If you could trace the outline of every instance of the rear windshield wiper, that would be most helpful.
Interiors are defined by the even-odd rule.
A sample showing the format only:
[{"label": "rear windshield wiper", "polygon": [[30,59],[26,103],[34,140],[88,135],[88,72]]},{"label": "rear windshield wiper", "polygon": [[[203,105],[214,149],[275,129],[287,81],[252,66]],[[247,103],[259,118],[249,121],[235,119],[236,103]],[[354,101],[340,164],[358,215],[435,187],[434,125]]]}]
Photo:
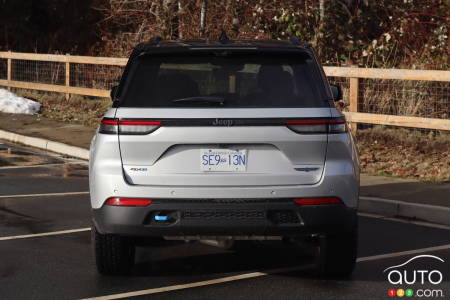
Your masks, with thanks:
[{"label": "rear windshield wiper", "polygon": [[171,101],[174,103],[178,103],[182,104],[186,103],[186,104],[190,103],[201,104],[208,104],[223,105],[225,101],[225,99],[220,97],[208,96],[196,96],[194,97],[190,97],[175,99]]}]

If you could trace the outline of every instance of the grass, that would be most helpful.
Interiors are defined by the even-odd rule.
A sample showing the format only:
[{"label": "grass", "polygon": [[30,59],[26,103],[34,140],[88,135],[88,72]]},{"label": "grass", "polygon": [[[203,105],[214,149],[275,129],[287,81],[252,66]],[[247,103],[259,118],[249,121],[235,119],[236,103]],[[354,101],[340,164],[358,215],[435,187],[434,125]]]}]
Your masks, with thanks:
[{"label": "grass", "polygon": [[446,132],[440,132],[412,130],[400,128],[389,128],[381,126],[375,126],[371,128],[357,131],[357,142],[360,153],[361,167],[364,173],[407,178],[415,178],[422,181],[443,182],[450,182],[450,134]]},{"label": "grass", "polygon": [[43,117],[70,123],[79,124],[91,127],[97,127],[102,116],[111,106],[111,99],[74,95],[71,95],[70,100],[65,100],[65,94],[41,92],[26,90],[14,90],[15,93],[21,96],[41,103],[42,107],[39,113]]}]

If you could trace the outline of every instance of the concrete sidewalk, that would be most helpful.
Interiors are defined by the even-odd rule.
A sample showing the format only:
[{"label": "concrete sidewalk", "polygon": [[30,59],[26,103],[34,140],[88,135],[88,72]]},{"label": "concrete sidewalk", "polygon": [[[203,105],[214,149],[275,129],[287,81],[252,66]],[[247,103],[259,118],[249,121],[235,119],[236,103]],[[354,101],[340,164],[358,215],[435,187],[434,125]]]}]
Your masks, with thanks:
[{"label": "concrete sidewalk", "polygon": [[[418,219],[441,224],[450,225],[450,183],[428,183],[415,180],[362,174],[361,179],[360,200],[360,210],[365,212],[378,214],[386,216],[398,216]],[[85,159],[87,158],[87,150],[96,129],[87,127],[81,125],[65,124],[61,122],[47,119],[37,116],[10,114],[0,113],[0,138],[19,143]]]},{"label": "concrete sidewalk", "polygon": [[62,143],[81,148],[88,149],[92,138],[95,133],[96,129],[84,126],[83,125],[69,124],[33,115],[12,114],[2,113],[0,111],[0,129],[6,131],[15,133],[31,137],[40,138]]}]

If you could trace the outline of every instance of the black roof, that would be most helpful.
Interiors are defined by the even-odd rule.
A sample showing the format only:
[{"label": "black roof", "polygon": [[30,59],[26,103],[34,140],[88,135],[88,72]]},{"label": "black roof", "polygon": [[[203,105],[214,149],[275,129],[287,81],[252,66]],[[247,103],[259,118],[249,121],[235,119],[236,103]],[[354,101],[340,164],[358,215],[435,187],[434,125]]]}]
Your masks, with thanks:
[{"label": "black roof", "polygon": [[134,57],[140,54],[140,53],[149,51],[151,52],[165,49],[188,48],[186,49],[205,48],[272,48],[287,49],[310,48],[311,44],[300,43],[296,37],[292,37],[288,40],[230,40],[226,37],[219,40],[163,40],[159,37],[156,37],[145,43],[138,44],[135,48],[131,56]]},{"label": "black roof", "polygon": [[289,41],[277,40],[230,40],[225,43],[215,40],[162,40],[157,44],[152,46],[167,47],[225,47],[288,47],[308,47],[308,44],[304,44],[296,45]]}]

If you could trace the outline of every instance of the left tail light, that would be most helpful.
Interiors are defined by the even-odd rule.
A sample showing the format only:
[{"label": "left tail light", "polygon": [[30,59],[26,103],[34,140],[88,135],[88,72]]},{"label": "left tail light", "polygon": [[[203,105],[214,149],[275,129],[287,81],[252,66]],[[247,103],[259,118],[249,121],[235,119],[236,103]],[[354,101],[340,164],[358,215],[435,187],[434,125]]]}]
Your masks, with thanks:
[{"label": "left tail light", "polygon": [[110,197],[105,201],[105,205],[116,206],[130,206],[134,207],[139,206],[146,206],[150,205],[153,201],[152,199],[146,198],[136,198],[116,197]]},{"label": "left tail light", "polygon": [[126,135],[141,135],[148,134],[158,129],[161,125],[161,121],[147,120],[121,120],[113,118],[104,118],[101,120],[99,132],[105,134],[116,134],[118,133]]}]

